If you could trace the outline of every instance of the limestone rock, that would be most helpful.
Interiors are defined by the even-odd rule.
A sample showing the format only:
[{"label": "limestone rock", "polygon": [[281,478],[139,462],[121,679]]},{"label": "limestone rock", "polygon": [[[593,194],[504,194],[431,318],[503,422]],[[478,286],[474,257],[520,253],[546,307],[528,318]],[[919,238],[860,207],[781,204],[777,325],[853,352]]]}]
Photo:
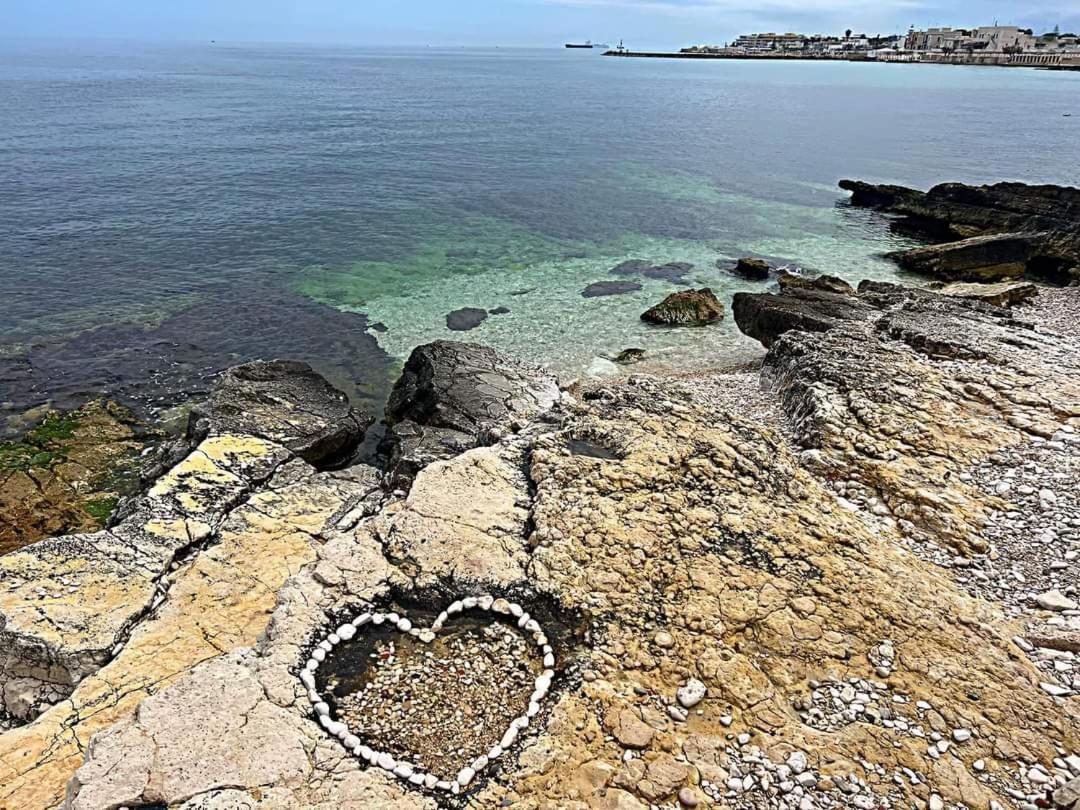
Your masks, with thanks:
[{"label": "limestone rock", "polygon": [[[924,192],[898,186],[878,186],[844,179],[839,186],[852,192],[852,204],[882,210],[901,217],[893,222],[893,229],[919,234],[941,244],[899,255],[902,264],[916,271],[934,273],[953,281],[984,281],[1025,276],[1058,284],[1075,283],[1080,274],[1080,188],[1005,182],[981,187],[947,182]],[[964,242],[976,236],[976,241]]]},{"label": "limestone rock", "polygon": [[479,443],[488,443],[490,431],[507,430],[514,419],[525,420],[549,408],[560,398],[557,383],[550,375],[478,344],[437,341],[416,348],[406,363],[401,377],[391,393],[386,410],[387,421],[392,425],[408,420],[421,426],[452,430],[475,437]]},{"label": "limestone rock", "polygon": [[800,288],[840,294],[852,294],[856,291],[849,283],[838,277],[830,275],[821,275],[813,277],[809,277],[788,272],[782,270],[777,279],[778,285],[782,291]]},{"label": "limestone rock", "polygon": [[733,297],[733,313],[740,330],[769,347],[783,334],[790,330],[809,332],[824,332],[841,323],[868,317],[871,307],[854,296],[812,288],[788,287],[782,295],[738,293]]},{"label": "limestone rock", "polygon": [[210,435],[227,433],[256,436],[283,446],[315,466],[328,465],[347,457],[360,443],[373,420],[350,406],[346,396],[332,386],[305,363],[286,360],[250,362],[223,372],[207,402],[192,411],[188,428],[189,437],[195,444]]},{"label": "limestone rock", "polygon": [[958,283],[947,284],[936,291],[943,295],[951,295],[980,300],[998,307],[1007,307],[1030,300],[1037,294],[1038,288],[1033,284],[1021,282],[1004,282],[992,284],[964,283]]},{"label": "limestone rock", "polygon": [[1039,231],[975,236],[959,241],[933,245],[890,254],[905,270],[952,282],[1001,282],[1023,277],[1030,259],[1035,255],[1038,246],[1047,236]]},{"label": "limestone rock", "polygon": [[697,290],[687,290],[671,294],[660,303],[651,308],[641,315],[642,320],[653,324],[673,326],[701,326],[723,319],[724,307],[708,287]]},{"label": "limestone rock", "polygon": [[108,661],[117,645],[124,642],[133,624],[152,608],[170,564],[181,552],[206,539],[224,515],[289,456],[285,449],[253,437],[215,436],[207,439],[133,505],[129,518],[109,531],[47,539],[0,558],[0,688],[13,679],[37,683],[34,700],[19,699],[18,705],[5,708],[24,721],[68,694],[79,681]]}]

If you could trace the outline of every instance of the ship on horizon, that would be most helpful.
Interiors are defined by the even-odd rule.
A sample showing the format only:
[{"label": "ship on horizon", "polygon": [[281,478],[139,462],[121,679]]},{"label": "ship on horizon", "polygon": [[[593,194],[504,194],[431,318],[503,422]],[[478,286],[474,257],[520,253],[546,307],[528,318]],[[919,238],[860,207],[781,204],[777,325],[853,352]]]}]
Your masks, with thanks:
[{"label": "ship on horizon", "polygon": [[565,43],[565,48],[570,49],[594,49],[598,48],[608,50],[610,46],[606,44],[592,43],[590,39],[583,43]]}]

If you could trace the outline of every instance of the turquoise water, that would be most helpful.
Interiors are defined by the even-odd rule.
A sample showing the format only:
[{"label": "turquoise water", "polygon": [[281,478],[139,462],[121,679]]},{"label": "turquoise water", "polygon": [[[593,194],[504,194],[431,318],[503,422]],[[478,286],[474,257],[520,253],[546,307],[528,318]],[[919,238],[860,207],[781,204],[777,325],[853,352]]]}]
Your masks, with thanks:
[{"label": "turquoise water", "polygon": [[[945,180],[1080,183],[1080,74],[935,66],[612,60],[591,52],[433,49],[408,51],[283,47],[88,45],[0,42],[0,397],[0,407],[10,412],[49,400],[63,405],[106,390],[149,408],[165,408],[203,390],[216,370],[247,358],[289,355],[310,361],[366,407],[377,409],[396,367],[415,344],[443,336],[491,342],[573,378],[624,347],[643,346],[656,368],[727,364],[759,353],[729,322],[699,330],[645,329],[637,315],[679,286],[650,279],[632,295],[585,299],[579,292],[626,258],[694,263],[686,282],[710,286],[728,303],[734,290],[759,288],[734,279],[716,265],[750,253],[851,279],[897,277],[880,253],[903,245],[874,215],[848,208],[835,182],[844,176],[922,186]],[[463,306],[510,309],[464,334],[446,329],[445,314]]]}]

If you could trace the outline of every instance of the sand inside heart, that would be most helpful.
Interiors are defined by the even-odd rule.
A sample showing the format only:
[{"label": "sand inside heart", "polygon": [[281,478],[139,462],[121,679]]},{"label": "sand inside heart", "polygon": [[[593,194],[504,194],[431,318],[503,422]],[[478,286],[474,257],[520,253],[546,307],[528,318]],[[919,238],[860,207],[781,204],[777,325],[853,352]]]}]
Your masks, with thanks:
[{"label": "sand inside heart", "polygon": [[504,622],[483,617],[467,616],[448,622],[432,643],[425,643],[387,627],[358,637],[356,641],[339,645],[327,662],[329,690],[337,717],[365,742],[423,770],[450,779],[475,758],[488,752],[502,737],[512,721],[526,709],[537,678],[543,668],[534,643]]}]

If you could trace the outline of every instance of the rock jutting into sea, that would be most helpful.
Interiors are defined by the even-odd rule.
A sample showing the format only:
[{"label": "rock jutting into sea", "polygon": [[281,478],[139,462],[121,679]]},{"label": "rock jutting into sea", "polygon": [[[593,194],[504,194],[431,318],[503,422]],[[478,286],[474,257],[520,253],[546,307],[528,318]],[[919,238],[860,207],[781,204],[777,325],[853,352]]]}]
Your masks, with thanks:
[{"label": "rock jutting into sea", "polygon": [[953,282],[994,282],[1023,278],[1063,285],[1080,282],[1080,189],[1057,186],[1034,186],[1017,183],[1002,183],[986,186],[971,186],[955,183],[939,184],[925,193],[901,186],[877,185],[842,179],[839,187],[852,192],[851,204],[876,209],[895,216],[895,229],[932,239],[936,244],[892,254],[902,268]]},{"label": "rock jutting into sea", "polygon": [[[564,392],[543,372],[476,344],[440,342],[415,349],[387,406],[391,445],[386,467],[329,465],[301,454],[327,428],[321,417],[283,431],[302,402],[339,403],[326,382],[301,372],[250,419],[205,417],[178,458],[98,532],[47,539],[0,558],[1,808],[395,808],[735,808],[739,810],[1075,807],[1080,793],[1080,492],[1080,288],[1044,287],[1021,305],[1002,309],[968,289],[963,296],[866,280],[850,292],[825,282],[735,297],[735,322],[769,349],[755,369],[581,383]],[[408,474],[394,475],[408,439],[447,436],[439,452],[410,454]],[[223,379],[211,402],[232,402],[236,373]]]}]

